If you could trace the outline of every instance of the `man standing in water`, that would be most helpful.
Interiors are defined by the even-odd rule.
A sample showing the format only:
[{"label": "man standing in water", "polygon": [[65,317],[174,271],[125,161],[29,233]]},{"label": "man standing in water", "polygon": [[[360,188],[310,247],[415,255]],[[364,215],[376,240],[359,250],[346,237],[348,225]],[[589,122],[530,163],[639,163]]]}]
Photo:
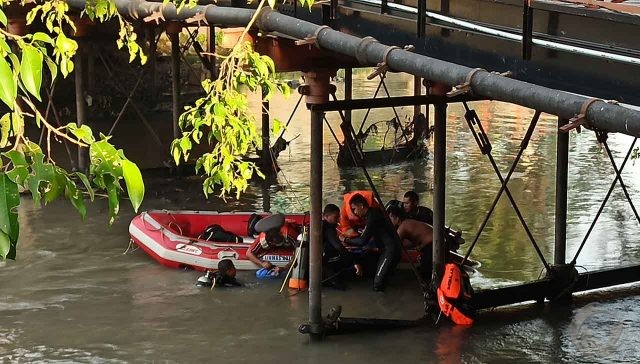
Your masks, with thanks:
[{"label": "man standing in water", "polygon": [[405,214],[405,218],[420,221],[429,225],[433,225],[433,212],[428,208],[423,206],[419,206],[419,197],[417,193],[413,191],[409,191],[404,194],[403,203],[404,210]]},{"label": "man standing in water", "polygon": [[404,211],[400,207],[394,206],[390,206],[387,211],[392,224],[397,230],[398,235],[404,247],[417,250],[420,254],[420,263],[422,276],[426,281],[430,278],[432,270],[432,262],[433,230],[431,226],[423,222],[411,219],[405,219]]},{"label": "man standing in water", "polygon": [[373,291],[383,291],[389,276],[394,270],[400,258],[400,251],[394,229],[386,218],[384,213],[379,207],[371,207],[365,198],[359,194],[354,194],[349,201],[350,208],[355,215],[365,220],[366,224],[362,233],[359,237],[353,238],[346,237],[344,241],[347,244],[362,246],[368,245],[373,238],[379,247],[383,250],[378,260],[373,287]]}]

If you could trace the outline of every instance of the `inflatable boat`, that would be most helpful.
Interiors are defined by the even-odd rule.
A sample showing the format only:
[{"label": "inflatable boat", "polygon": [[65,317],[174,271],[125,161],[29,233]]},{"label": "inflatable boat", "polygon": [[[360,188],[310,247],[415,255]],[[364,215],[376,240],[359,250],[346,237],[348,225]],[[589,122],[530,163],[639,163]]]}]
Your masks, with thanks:
[{"label": "inflatable boat", "polygon": [[[181,211],[153,210],[138,214],[130,223],[129,230],[132,241],[162,265],[177,269],[193,269],[203,271],[209,269],[217,269],[218,262],[223,259],[232,259],[237,270],[256,270],[260,268],[246,257],[246,252],[257,236],[254,225],[260,217],[268,216],[267,212],[259,214],[247,212],[222,213],[207,211]],[[293,249],[279,249],[261,258],[277,266],[285,266],[293,257]],[[304,226],[309,223],[309,214],[286,214],[285,219]],[[211,236],[203,236],[204,232],[217,225],[225,232],[220,239],[229,241],[212,241]],[[409,267],[409,261],[418,262],[419,252],[409,249],[402,257],[401,267]],[[460,256],[453,252],[449,252],[449,261],[461,261]],[[478,262],[470,260],[466,265],[473,268],[479,266]]]},{"label": "inflatable boat", "polygon": [[[256,232],[251,229],[251,221],[256,221],[251,217],[258,216],[264,216],[268,214],[240,213],[222,213],[206,211],[177,211],[155,210],[141,213],[132,220],[129,227],[131,240],[148,254],[161,264],[171,268],[183,268],[200,270],[217,269],[218,262],[223,259],[231,259],[238,270],[255,270],[261,268],[250,261],[246,256],[247,250],[255,239]],[[230,241],[210,241],[198,237],[211,225],[219,225],[227,232],[239,237]],[[278,266],[285,266],[292,258],[294,252],[290,249],[282,249],[267,255],[262,258]],[[308,223],[308,215],[300,214],[288,214],[285,219],[301,224]]]}]

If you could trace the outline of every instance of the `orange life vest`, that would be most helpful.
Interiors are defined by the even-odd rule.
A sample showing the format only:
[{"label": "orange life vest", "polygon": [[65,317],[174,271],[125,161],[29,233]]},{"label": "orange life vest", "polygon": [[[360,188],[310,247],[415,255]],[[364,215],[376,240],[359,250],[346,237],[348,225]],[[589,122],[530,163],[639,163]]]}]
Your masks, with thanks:
[{"label": "orange life vest", "polygon": [[352,211],[350,205],[350,200],[354,195],[359,194],[363,196],[367,202],[370,207],[376,207],[379,205],[375,200],[373,192],[364,190],[359,191],[355,191],[351,192],[345,194],[343,198],[343,204],[341,208],[339,229],[341,233],[345,233],[347,230],[352,229],[356,230],[359,228],[363,228],[366,224],[366,220],[355,215]]},{"label": "orange life vest", "polygon": [[473,295],[473,291],[470,284],[468,275],[457,265],[453,263],[449,263],[445,265],[444,276],[437,290],[438,302],[440,309],[445,316],[450,318],[455,323],[459,325],[472,325],[474,321],[472,317],[472,312],[467,312],[460,308],[463,304],[470,301]]}]

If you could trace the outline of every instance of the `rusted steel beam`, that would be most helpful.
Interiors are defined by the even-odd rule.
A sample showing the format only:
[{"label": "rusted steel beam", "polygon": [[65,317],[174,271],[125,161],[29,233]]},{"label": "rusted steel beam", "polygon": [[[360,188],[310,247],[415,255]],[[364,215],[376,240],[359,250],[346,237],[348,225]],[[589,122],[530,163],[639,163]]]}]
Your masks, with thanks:
[{"label": "rusted steel beam", "polygon": [[640,265],[635,264],[621,267],[612,268],[582,273],[578,275],[578,280],[575,285],[573,291],[578,292],[603,288],[640,281]]},{"label": "rusted steel beam", "polygon": [[540,301],[544,300],[545,296],[551,285],[551,281],[546,279],[499,288],[476,291],[473,298],[473,306],[478,310],[490,308],[531,301]]},{"label": "rusted steel beam", "polygon": [[[553,281],[548,278],[525,283],[493,289],[481,290],[476,290],[473,300],[474,307],[477,309],[484,309],[531,301],[543,301],[553,288]],[[598,289],[636,282],[640,281],[640,266],[639,264],[613,268],[609,268],[588,272],[578,274],[577,279],[573,285],[569,287],[568,292],[579,292]]]}]

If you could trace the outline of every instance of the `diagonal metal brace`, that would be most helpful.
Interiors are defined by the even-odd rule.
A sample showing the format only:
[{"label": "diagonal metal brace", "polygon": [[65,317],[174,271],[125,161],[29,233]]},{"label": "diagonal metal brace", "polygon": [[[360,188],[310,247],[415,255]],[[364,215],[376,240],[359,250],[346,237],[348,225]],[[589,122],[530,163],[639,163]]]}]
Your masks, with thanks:
[{"label": "diagonal metal brace", "polygon": [[[620,185],[631,208],[638,222],[640,223],[640,216],[633,202],[621,175],[622,169],[619,170],[615,161],[613,155],[609,146],[605,138],[602,143],[603,143],[606,152],[613,168],[619,181]],[[597,132],[605,135],[608,133],[602,132]]]},{"label": "diagonal metal brace", "polygon": [[492,146],[485,132],[477,114],[474,109],[470,109],[467,103],[463,102],[466,111],[464,116],[471,132],[483,155],[491,154]]},{"label": "diagonal metal brace", "polygon": [[[505,178],[503,178],[490,152],[486,154],[493,168],[501,183],[501,187],[481,225],[461,264],[464,265],[470,255],[493,212],[503,192],[505,192],[528,237],[545,268],[549,271],[550,267],[535,240],[515,201],[508,188],[507,185],[524,151],[527,147],[541,114],[541,111],[536,111],[533,117],[529,127],[521,143],[519,151]],[[468,112],[468,106],[463,102]]]},{"label": "diagonal metal brace", "polygon": [[[582,250],[602,212],[618,180],[622,182],[621,175],[620,175],[624,169],[626,164],[629,159],[634,148],[638,138],[634,138],[622,163],[619,170],[616,170],[616,176],[611,184],[609,189],[596,214],[580,245],[573,258],[570,264],[575,264]],[[614,168],[618,169],[616,168],[614,162]],[[634,206],[634,213],[636,212]],[[629,199],[630,203],[632,201]],[[636,216],[638,218],[637,213]]]}]

